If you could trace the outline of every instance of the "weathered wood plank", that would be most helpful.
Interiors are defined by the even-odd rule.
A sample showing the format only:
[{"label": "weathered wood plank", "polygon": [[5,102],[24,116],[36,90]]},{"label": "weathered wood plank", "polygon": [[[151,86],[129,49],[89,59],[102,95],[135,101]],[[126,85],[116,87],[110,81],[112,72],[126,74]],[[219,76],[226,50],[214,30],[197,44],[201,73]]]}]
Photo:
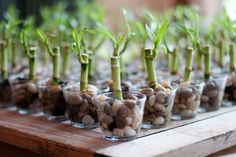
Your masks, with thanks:
[{"label": "weathered wood plank", "polygon": [[35,153],[32,152],[28,150],[24,149],[14,146],[4,143],[1,143],[0,141],[0,156],[3,157],[41,157],[42,155]]},{"label": "weathered wood plank", "polygon": [[[104,140],[98,130],[89,130],[77,129],[62,123],[50,122],[39,117],[38,116],[34,117],[31,115],[26,116],[17,114],[12,107],[10,110],[0,110],[0,141],[6,143],[46,156],[94,156],[95,152],[106,155],[114,155],[111,150],[118,148],[121,149],[117,152],[124,151],[127,155],[141,155],[163,155],[182,152],[185,153],[187,147],[189,151],[198,146],[192,147],[195,143],[206,140],[206,136],[200,137],[194,134],[194,130],[192,130],[193,133],[186,134],[183,128],[206,121],[232,113],[236,114],[236,108],[222,108],[220,111],[197,115],[197,119],[178,122],[170,122],[168,126],[164,128],[151,130],[147,131],[143,131],[139,138],[139,139],[121,144],[116,142],[114,143]],[[215,136],[224,131],[230,131],[226,129],[223,129],[209,135]],[[219,147],[218,149],[221,150],[230,146],[226,145],[226,147]],[[136,154],[134,153],[139,151],[144,152],[144,154],[140,153]],[[179,148],[180,144],[184,144],[183,148]],[[149,147],[154,144],[158,146],[158,147]],[[216,148],[209,152],[216,152]],[[156,141],[160,142],[159,147]],[[119,153],[123,156],[125,154]],[[162,148],[164,144],[165,148]],[[157,152],[152,150],[158,150]]]},{"label": "weathered wood plank", "polygon": [[5,110],[0,110],[0,141],[6,143],[20,147],[38,153],[42,154],[44,156],[89,156],[93,156],[93,152],[97,149],[107,147],[115,144],[102,139],[101,135],[95,132],[86,130],[78,129],[73,128],[60,123],[51,122],[30,116],[21,116],[14,112]]},{"label": "weathered wood plank", "polygon": [[226,148],[236,145],[236,120],[235,122],[236,115],[236,111],[227,113],[213,117],[206,120],[196,122],[191,124],[176,128],[156,134],[128,142],[106,148],[96,151],[98,155],[99,154],[110,156],[137,156],[135,157],[144,156],[169,157],[184,156],[189,156],[194,157],[205,156],[219,151]]}]

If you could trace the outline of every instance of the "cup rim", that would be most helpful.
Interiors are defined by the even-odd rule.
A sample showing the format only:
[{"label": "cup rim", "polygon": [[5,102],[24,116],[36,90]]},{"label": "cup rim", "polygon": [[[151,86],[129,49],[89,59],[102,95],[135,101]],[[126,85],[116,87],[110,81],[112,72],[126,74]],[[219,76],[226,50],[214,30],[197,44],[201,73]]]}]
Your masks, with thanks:
[{"label": "cup rim", "polygon": [[[204,86],[204,83],[206,83],[202,80],[190,80],[188,85],[187,83],[186,86],[187,87],[191,87],[200,86]],[[179,88],[179,87],[183,87],[185,86],[180,84],[186,81],[182,80],[180,80],[180,82],[172,82],[177,85],[176,86]]]},{"label": "cup rim", "polygon": [[[130,93],[135,94],[140,96],[142,97],[138,97],[138,100],[146,99],[146,96],[140,92],[132,91],[130,91],[126,92],[128,91],[123,91],[122,94]],[[110,95],[114,96],[114,92],[105,92],[103,93],[98,93],[97,96],[98,97],[102,95],[107,95],[105,96]],[[125,98],[124,100],[126,100]]]}]

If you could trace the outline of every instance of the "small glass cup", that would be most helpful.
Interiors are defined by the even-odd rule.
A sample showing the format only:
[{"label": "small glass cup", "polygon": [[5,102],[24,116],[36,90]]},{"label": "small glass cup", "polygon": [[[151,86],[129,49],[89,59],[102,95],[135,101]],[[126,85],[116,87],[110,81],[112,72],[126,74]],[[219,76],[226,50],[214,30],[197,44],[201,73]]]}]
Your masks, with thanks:
[{"label": "small glass cup", "polygon": [[178,87],[174,101],[174,105],[173,107],[171,119],[174,120],[183,120],[195,118],[198,112],[200,104],[201,96],[203,90],[204,82],[200,81],[193,81],[189,83],[181,81],[179,82],[175,82],[178,86]]},{"label": "small glass cup", "polygon": [[89,129],[98,127],[99,126],[96,108],[96,105],[92,103],[92,98],[97,94],[97,90],[96,87],[94,86],[95,88],[91,88],[84,92],[80,92],[80,87],[72,86],[74,85],[70,85],[63,88],[63,93],[65,100],[67,104],[67,111],[68,117],[71,122],[72,126],[78,128],[89,128]]},{"label": "small glass cup", "polygon": [[122,92],[124,100],[123,101],[117,100],[114,96],[112,92],[108,92],[110,93],[102,93],[95,97],[95,99],[94,103],[96,103],[97,107],[97,112],[100,125],[102,132],[104,138],[111,141],[122,141],[131,140],[136,138],[140,130],[142,122],[144,106],[146,98],[146,96],[140,93],[134,92]]},{"label": "small glass cup", "polygon": [[41,104],[38,97],[38,89],[36,83],[31,81],[27,79],[18,77],[19,78],[13,79],[15,80],[10,81],[12,92],[12,98],[15,105],[19,114],[29,114],[39,112],[41,111]]},{"label": "small glass cup", "polygon": [[225,89],[227,78],[229,76],[225,75],[214,75],[216,76],[212,76],[209,80],[205,81],[201,98],[201,101],[199,111],[200,112],[216,111],[217,110],[221,107],[223,99],[223,97]]},{"label": "small glass cup", "polygon": [[154,90],[151,88],[145,88],[141,89],[141,93],[143,93],[147,97],[145,105],[143,121],[142,128],[147,129],[156,128],[160,128],[165,126],[168,121],[169,123],[171,116],[171,114],[174,102],[174,98],[176,93],[177,87],[175,86],[173,86],[169,88],[159,88]]},{"label": "small glass cup", "polygon": [[12,100],[12,91],[10,85],[9,80],[0,80],[0,108],[4,108],[9,107],[13,105]]},{"label": "small glass cup", "polygon": [[224,97],[223,106],[227,107],[231,106],[236,105],[236,74],[234,73],[230,74],[229,73],[225,89]]},{"label": "small glass cup", "polygon": [[65,100],[63,96],[62,89],[64,85],[65,87],[65,83],[62,82],[58,85],[53,84],[51,80],[43,80],[38,83],[39,93],[39,97],[41,104],[42,102],[42,107],[44,115],[48,120],[59,121],[65,120],[66,118],[66,104]]}]

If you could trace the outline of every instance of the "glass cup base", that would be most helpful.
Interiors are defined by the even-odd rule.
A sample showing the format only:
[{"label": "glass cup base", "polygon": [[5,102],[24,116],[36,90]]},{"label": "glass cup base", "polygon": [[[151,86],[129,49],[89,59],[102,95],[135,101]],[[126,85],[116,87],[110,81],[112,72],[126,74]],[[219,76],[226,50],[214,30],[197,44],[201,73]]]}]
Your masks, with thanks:
[{"label": "glass cup base", "polygon": [[192,119],[196,117],[196,115],[186,116],[176,115],[172,115],[171,118],[172,121],[174,121],[187,120]]},{"label": "glass cup base", "polygon": [[20,114],[25,115],[30,114],[34,114],[38,112],[38,110],[36,109],[29,109],[17,108],[17,112]]},{"label": "glass cup base", "polygon": [[236,105],[236,101],[224,100],[223,99],[223,103],[222,106],[225,107],[231,107]]},{"label": "glass cup base", "polygon": [[14,106],[13,104],[9,103],[0,103],[0,110],[2,108],[6,108]]},{"label": "glass cup base", "polygon": [[103,135],[103,138],[107,140],[112,142],[121,141],[129,141],[135,139],[136,139],[137,136],[135,135],[136,136],[125,137],[113,136],[109,136]]},{"label": "glass cup base", "polygon": [[157,129],[162,128],[166,126],[166,123],[164,124],[157,125],[153,124],[143,123],[141,126],[142,129]]},{"label": "glass cup base", "polygon": [[26,109],[17,109],[17,112],[20,114],[25,115],[30,114],[30,111]]},{"label": "glass cup base", "polygon": [[71,125],[76,128],[87,129],[93,129],[99,127],[99,123],[89,124],[85,124],[81,123],[71,122]]},{"label": "glass cup base", "polygon": [[58,122],[63,121],[67,120],[67,119],[66,115],[60,116],[55,116],[44,114],[44,115],[46,118],[47,119],[50,121],[60,121]]},{"label": "glass cup base", "polygon": [[198,113],[202,113],[215,111],[219,110],[219,107],[213,108],[208,108],[200,107],[198,111]]}]

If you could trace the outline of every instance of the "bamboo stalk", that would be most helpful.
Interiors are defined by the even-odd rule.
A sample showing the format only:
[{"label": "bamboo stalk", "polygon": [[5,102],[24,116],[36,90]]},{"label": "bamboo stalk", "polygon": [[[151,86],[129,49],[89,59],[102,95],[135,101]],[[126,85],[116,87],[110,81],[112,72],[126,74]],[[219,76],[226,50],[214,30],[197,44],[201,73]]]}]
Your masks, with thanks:
[{"label": "bamboo stalk", "polygon": [[70,56],[69,45],[67,44],[63,44],[62,47],[63,58],[62,65],[63,65],[62,68],[62,74],[64,77],[67,76],[68,72],[69,64]]},{"label": "bamboo stalk", "polygon": [[150,49],[145,49],[145,60],[147,69],[148,77],[149,86],[152,88],[156,88],[157,86],[156,69],[155,71],[154,56],[153,58],[152,50]]},{"label": "bamboo stalk", "polygon": [[210,46],[208,45],[204,47],[205,54],[204,52],[205,59],[204,62],[205,60],[205,71],[204,76],[205,80],[209,80],[211,75],[211,61]]},{"label": "bamboo stalk", "polygon": [[224,50],[223,41],[219,41],[218,45],[219,55],[219,65],[222,69],[223,67],[224,62],[223,64],[224,59],[223,61],[224,57]]},{"label": "bamboo stalk", "polygon": [[176,75],[178,72],[178,49],[176,48],[175,47],[172,53],[172,60],[171,73],[172,75]]},{"label": "bamboo stalk", "polygon": [[121,100],[123,100],[123,98],[121,86],[120,68],[120,57],[118,56],[112,56],[111,58],[110,56],[111,65],[111,69],[113,84],[114,95],[116,99]]},{"label": "bamboo stalk", "polygon": [[89,65],[88,67],[89,63],[89,58],[88,54],[81,54],[81,61],[82,59],[81,65],[81,69],[80,84],[80,89],[81,93],[82,91],[86,91],[88,84],[88,71]]},{"label": "bamboo stalk", "polygon": [[0,45],[1,59],[1,72],[2,80],[4,80],[8,79],[8,55],[6,49],[5,51],[6,46],[6,42],[4,41],[0,41]]},{"label": "bamboo stalk", "polygon": [[59,84],[60,80],[60,73],[59,69],[60,61],[60,51],[59,47],[54,47],[52,51],[53,51],[52,59],[53,63],[53,76],[52,80],[53,78],[53,83],[55,84]]},{"label": "bamboo stalk", "polygon": [[236,72],[235,71],[235,47],[233,43],[231,44],[230,45],[229,55],[230,57],[230,73]]},{"label": "bamboo stalk", "polygon": [[193,49],[191,48],[187,48],[186,51],[186,59],[185,68],[184,77],[184,81],[190,81],[190,76],[192,69],[192,63],[193,53]]},{"label": "bamboo stalk", "polygon": [[36,53],[36,47],[30,47],[29,52],[29,80],[34,81],[36,77],[36,60],[37,54],[36,55],[37,51]]}]

